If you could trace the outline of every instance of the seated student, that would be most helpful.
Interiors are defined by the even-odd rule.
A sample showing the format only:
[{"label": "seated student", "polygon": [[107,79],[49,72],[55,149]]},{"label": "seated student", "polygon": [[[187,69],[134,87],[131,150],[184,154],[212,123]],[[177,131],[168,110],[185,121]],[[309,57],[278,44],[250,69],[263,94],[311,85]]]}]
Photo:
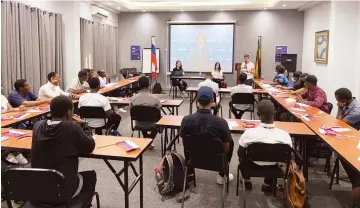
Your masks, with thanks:
[{"label": "seated student", "polygon": [[211,73],[214,79],[223,79],[223,72],[221,70],[221,66],[219,62],[216,62],[213,70]]},{"label": "seated student", "polygon": [[293,80],[293,85],[289,87],[279,85],[276,87],[279,87],[285,90],[296,90],[300,89],[300,76],[302,72],[300,71],[296,71],[293,73],[292,82]]},{"label": "seated student", "polygon": [[[245,189],[252,190],[252,184],[249,177],[246,174],[247,169],[252,168],[256,168],[260,166],[273,166],[277,163],[269,162],[255,162],[247,160],[247,158],[244,158],[246,149],[249,145],[255,143],[278,144],[278,143],[287,144],[292,147],[292,141],[290,136],[287,132],[280,129],[276,128],[273,121],[275,109],[273,103],[269,100],[261,100],[258,105],[258,114],[260,118],[261,122],[260,126],[255,128],[249,129],[246,130],[239,140],[239,146],[238,153],[240,165],[240,169],[242,176],[245,180]],[[265,178],[264,181],[265,185],[262,190],[265,192],[271,191],[271,187],[273,182],[273,178]]]},{"label": "seated student", "polygon": [[110,83],[110,79],[107,75],[105,71],[106,70],[98,70],[98,72],[97,72],[99,76],[100,84],[101,86],[105,86],[106,84]]},{"label": "seated student", "polygon": [[9,94],[8,99],[10,104],[14,107],[18,107],[22,105],[25,106],[34,106],[39,105],[45,103],[50,103],[52,99],[44,99],[42,100],[37,97],[37,95],[32,92],[29,84],[26,79],[20,79],[16,81],[15,80],[14,86],[15,90],[14,90]]},{"label": "seated student", "polygon": [[[107,127],[111,127],[111,129],[116,130],[117,130],[121,120],[121,116],[114,112],[111,108],[111,106],[108,98],[98,93],[100,89],[100,82],[98,78],[94,77],[93,77],[88,80],[88,83],[90,87],[90,92],[80,96],[78,106],[80,108],[84,106],[89,107],[101,107],[103,108],[108,119],[107,123],[105,125],[104,120],[105,119],[87,119],[88,125],[93,128],[96,128],[102,127],[106,125]],[[95,129],[95,133],[101,135],[103,130],[99,129]]]},{"label": "seated student", "polygon": [[37,96],[41,99],[51,99],[53,98],[61,95],[66,96],[73,96],[69,93],[67,93],[62,90],[59,85],[60,85],[61,79],[59,75],[55,72],[50,72],[47,77],[49,82],[39,88],[39,96]]},{"label": "seated student", "polygon": [[[139,92],[130,99],[130,108],[136,106],[145,106],[156,107],[160,109],[161,105],[159,98],[154,95],[150,93],[149,87],[150,85],[149,80],[147,77],[143,76],[138,79]],[[157,135],[158,131],[156,127],[156,123],[150,122],[144,122],[138,121],[137,120],[136,125],[143,129],[150,129],[148,130],[142,130],[142,133],[144,138],[148,138],[155,139],[156,135]],[[153,149],[155,147],[152,143],[149,149]],[[149,135],[148,131],[152,132]]]},{"label": "seated student", "polygon": [[306,76],[310,75],[307,73],[302,73],[301,75],[300,73],[299,80],[299,86],[298,84],[295,88],[295,86],[291,89],[289,90],[294,90],[290,93],[293,95],[301,95],[307,91],[307,89],[305,87],[305,80]]},{"label": "seated student", "polygon": [[[178,87],[183,97],[186,97],[186,95],[185,91],[187,87],[187,83],[184,81],[180,79],[181,80],[177,79],[173,79],[172,81],[172,85]],[[181,61],[177,60],[179,61],[176,61],[176,66],[171,73],[171,76],[175,76],[174,74],[177,72],[181,72],[182,74],[183,75],[184,75],[184,71],[183,70]]]},{"label": "seated student", "polygon": [[89,85],[87,82],[88,78],[88,74],[86,70],[82,70],[78,72],[78,76],[72,80],[67,90],[67,92],[77,94],[87,92],[85,91],[89,89]]},{"label": "seated student", "polygon": [[[34,125],[33,132],[31,153],[32,159],[32,168],[54,169],[60,172],[64,175],[68,193],[72,198],[81,196],[94,190],[96,183],[96,174],[94,171],[78,172],[79,161],[79,157],[90,153],[95,149],[95,144],[91,130],[86,123],[77,124],[72,121],[73,113],[73,104],[71,99],[66,96],[58,96],[51,100],[50,109],[52,120],[43,120],[38,122]],[[42,204],[41,202],[37,202],[35,203]]]},{"label": "seated student", "polygon": [[305,78],[305,87],[307,90],[305,93],[300,96],[297,97],[297,102],[302,103],[318,108],[323,111],[327,113],[329,112],[329,108],[328,107],[326,94],[321,88],[317,86],[317,79],[314,75],[310,75]]},{"label": "seated student", "polygon": [[[197,136],[206,135],[207,137],[216,138],[220,139],[224,144],[224,148],[228,158],[228,162],[230,163],[232,156],[234,143],[229,129],[228,123],[224,119],[211,114],[211,108],[213,101],[213,90],[207,86],[199,88],[197,101],[199,102],[199,108],[197,112],[191,115],[185,116],[182,121],[180,129],[180,137],[191,136]],[[217,177],[217,184],[223,184],[226,182],[224,176],[225,173],[220,173]],[[233,175],[229,173],[229,181],[233,181]]]},{"label": "seated student", "polygon": [[20,106],[16,108],[13,108],[9,103],[8,99],[2,94],[1,95],[1,114],[7,113],[10,112],[18,112],[22,110],[25,110],[25,107],[24,106]]},{"label": "seated student", "polygon": [[291,86],[289,81],[287,77],[286,77],[284,73],[285,73],[285,67],[281,65],[276,65],[276,67],[275,71],[277,75],[274,77],[273,81],[279,85],[287,87],[290,87]]},{"label": "seated student", "polygon": [[220,101],[220,99],[218,91],[219,91],[219,87],[217,83],[212,81],[213,77],[211,73],[206,73],[205,81],[203,81],[198,84],[198,88],[203,87],[201,86],[206,86],[212,88],[213,91],[216,95],[216,99],[217,105]]},{"label": "seated student", "polygon": [[[247,74],[245,73],[241,73],[239,76],[239,84],[236,86],[231,88],[230,92],[230,96],[231,96],[237,93],[252,93],[252,89],[253,90],[251,86],[245,84],[247,81]],[[247,109],[251,106],[250,105],[244,104],[232,104],[232,101],[230,101],[229,104],[229,106],[236,119],[241,119],[245,111],[243,111]]]}]

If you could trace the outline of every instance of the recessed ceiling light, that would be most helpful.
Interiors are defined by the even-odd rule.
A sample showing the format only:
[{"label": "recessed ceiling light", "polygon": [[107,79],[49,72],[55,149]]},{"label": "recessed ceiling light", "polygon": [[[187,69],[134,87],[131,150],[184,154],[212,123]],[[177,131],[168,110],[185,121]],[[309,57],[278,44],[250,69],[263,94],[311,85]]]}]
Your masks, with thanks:
[{"label": "recessed ceiling light", "polygon": [[286,7],[286,4],[281,5],[284,7]]},{"label": "recessed ceiling light", "polygon": [[116,8],[120,10],[121,8],[122,7],[118,7]]},{"label": "recessed ceiling light", "polygon": [[146,10],[143,10],[143,12],[146,12]]}]

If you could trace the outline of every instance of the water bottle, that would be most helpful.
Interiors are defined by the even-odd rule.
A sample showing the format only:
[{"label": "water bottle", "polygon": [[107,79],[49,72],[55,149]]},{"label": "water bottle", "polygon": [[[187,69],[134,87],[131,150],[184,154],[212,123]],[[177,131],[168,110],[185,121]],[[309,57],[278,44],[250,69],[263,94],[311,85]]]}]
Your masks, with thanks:
[{"label": "water bottle", "polygon": [[202,77],[202,72],[199,72],[199,77]]},{"label": "water bottle", "polygon": [[159,190],[161,190],[161,182],[163,179],[160,173],[160,170],[159,169],[155,169],[155,179],[158,186]]},{"label": "water bottle", "polygon": [[261,79],[263,82],[264,79],[262,75],[261,74]]}]

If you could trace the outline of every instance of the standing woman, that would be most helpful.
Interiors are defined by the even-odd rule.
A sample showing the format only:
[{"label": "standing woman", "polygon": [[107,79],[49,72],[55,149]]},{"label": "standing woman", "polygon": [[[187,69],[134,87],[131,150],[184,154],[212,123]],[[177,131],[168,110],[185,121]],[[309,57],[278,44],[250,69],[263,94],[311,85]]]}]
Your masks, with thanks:
[{"label": "standing woman", "polygon": [[250,58],[249,54],[245,54],[244,57],[244,61],[241,65],[241,69],[240,73],[246,73],[247,75],[247,80],[245,82],[246,85],[252,86],[253,82],[253,81],[255,66],[250,60]]},{"label": "standing woman", "polygon": [[[172,85],[178,87],[183,97],[187,96],[186,95],[185,91],[187,87],[187,83],[184,81],[180,79],[173,79],[172,81]],[[175,68],[173,68],[172,74],[177,71],[180,71],[184,76],[184,72],[183,70],[181,61],[177,60],[179,61],[176,61],[176,65]]]}]

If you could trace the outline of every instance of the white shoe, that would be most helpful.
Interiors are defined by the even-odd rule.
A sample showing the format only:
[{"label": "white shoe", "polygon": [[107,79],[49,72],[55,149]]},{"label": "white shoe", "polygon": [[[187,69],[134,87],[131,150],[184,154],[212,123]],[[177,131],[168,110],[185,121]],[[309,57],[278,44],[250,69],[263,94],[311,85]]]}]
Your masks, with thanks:
[{"label": "white shoe", "polygon": [[117,110],[119,111],[117,112],[126,113],[127,111],[125,109],[121,108]]},{"label": "white shoe", "polygon": [[14,155],[11,153],[9,153],[6,158],[7,161],[14,164],[18,164],[19,163],[16,159]]},{"label": "white shoe", "polygon": [[18,162],[20,165],[24,165],[28,164],[28,161],[20,152],[15,158]]},{"label": "white shoe", "polygon": [[[225,177],[223,177],[219,175],[217,175],[217,183],[220,185],[224,185],[222,184],[226,183]],[[233,181],[234,177],[233,174],[229,173],[229,182]]]}]

